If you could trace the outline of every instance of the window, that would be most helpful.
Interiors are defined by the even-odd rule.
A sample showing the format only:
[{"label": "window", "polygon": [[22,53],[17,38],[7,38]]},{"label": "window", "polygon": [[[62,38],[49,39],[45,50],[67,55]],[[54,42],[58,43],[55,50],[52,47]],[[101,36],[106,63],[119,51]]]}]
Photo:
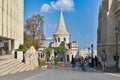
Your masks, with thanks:
[{"label": "window", "polygon": [[58,42],[60,42],[60,38],[58,38]]},{"label": "window", "polygon": [[64,38],[64,41],[66,41],[66,38]]}]

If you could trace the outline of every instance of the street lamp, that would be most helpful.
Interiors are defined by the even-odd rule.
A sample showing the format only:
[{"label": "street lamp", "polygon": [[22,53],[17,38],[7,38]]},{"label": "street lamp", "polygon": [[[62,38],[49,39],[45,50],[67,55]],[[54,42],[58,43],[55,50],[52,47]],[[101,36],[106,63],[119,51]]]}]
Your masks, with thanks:
[{"label": "street lamp", "polygon": [[91,44],[91,55],[93,59],[93,44]]},{"label": "street lamp", "polygon": [[93,44],[91,44],[91,50],[92,62],[92,67],[94,67],[94,63],[93,56]]},{"label": "street lamp", "polygon": [[116,54],[115,55],[116,59],[115,66],[116,72],[119,72],[119,64],[118,59],[119,61],[118,49],[118,43],[119,31],[118,27],[116,27],[115,30],[116,42]]}]

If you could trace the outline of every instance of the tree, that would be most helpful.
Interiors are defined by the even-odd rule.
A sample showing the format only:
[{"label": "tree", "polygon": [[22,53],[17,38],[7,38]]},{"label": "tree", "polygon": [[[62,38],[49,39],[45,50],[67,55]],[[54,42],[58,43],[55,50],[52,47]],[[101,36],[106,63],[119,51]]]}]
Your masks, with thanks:
[{"label": "tree", "polygon": [[49,60],[51,53],[52,55],[52,49],[50,48],[46,48],[43,50]]},{"label": "tree", "polygon": [[19,50],[27,51],[33,44],[31,44],[33,43],[29,41],[23,44],[20,44],[19,46]]},{"label": "tree", "polygon": [[63,58],[64,56],[64,54],[67,50],[68,49],[64,46],[60,46],[57,48],[57,52],[62,55]]},{"label": "tree", "polygon": [[32,42],[34,47],[37,49],[40,47],[41,39],[45,38],[44,33],[43,26],[44,22],[43,19],[44,17],[39,14],[35,15],[31,16],[33,17],[27,19],[25,24],[24,31],[24,41],[25,43],[29,41],[31,41]]}]

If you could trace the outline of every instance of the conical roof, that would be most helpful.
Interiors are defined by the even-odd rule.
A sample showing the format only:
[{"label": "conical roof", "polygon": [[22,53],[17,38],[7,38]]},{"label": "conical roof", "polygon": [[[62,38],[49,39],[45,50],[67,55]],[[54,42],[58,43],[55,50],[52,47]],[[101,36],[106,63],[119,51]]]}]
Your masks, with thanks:
[{"label": "conical roof", "polygon": [[62,12],[60,12],[60,16],[59,20],[56,31],[54,34],[69,34],[67,31],[65,24],[64,19]]}]

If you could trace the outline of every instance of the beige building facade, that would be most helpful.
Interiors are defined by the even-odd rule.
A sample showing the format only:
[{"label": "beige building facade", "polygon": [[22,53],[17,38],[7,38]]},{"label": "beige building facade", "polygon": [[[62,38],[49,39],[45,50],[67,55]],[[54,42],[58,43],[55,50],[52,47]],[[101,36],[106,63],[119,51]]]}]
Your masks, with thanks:
[{"label": "beige building facade", "polygon": [[18,49],[19,45],[22,44],[23,44],[23,36],[24,26],[23,28],[24,24],[24,19],[23,21],[24,17],[24,0],[0,0],[0,54],[3,54],[3,52],[8,53],[10,53],[12,50],[17,49]]},{"label": "beige building facade", "polygon": [[[120,0],[102,0],[102,2],[99,9],[98,29],[97,38],[97,54],[100,58],[100,56],[103,50],[105,50],[107,54],[107,66],[110,67],[114,66],[113,61],[113,57],[116,53],[116,41],[115,28],[118,27],[120,31]],[[120,45],[120,32],[119,34],[119,38],[118,43],[119,46],[118,51],[119,49],[118,54],[120,57],[120,49],[119,51]],[[120,63],[120,60],[119,61]]]},{"label": "beige building facade", "polygon": [[[85,58],[90,56],[91,58],[92,56],[92,52],[90,50],[86,49],[79,49],[79,52],[80,56],[81,56]],[[96,55],[97,57],[97,50],[93,50],[93,59]]]}]

